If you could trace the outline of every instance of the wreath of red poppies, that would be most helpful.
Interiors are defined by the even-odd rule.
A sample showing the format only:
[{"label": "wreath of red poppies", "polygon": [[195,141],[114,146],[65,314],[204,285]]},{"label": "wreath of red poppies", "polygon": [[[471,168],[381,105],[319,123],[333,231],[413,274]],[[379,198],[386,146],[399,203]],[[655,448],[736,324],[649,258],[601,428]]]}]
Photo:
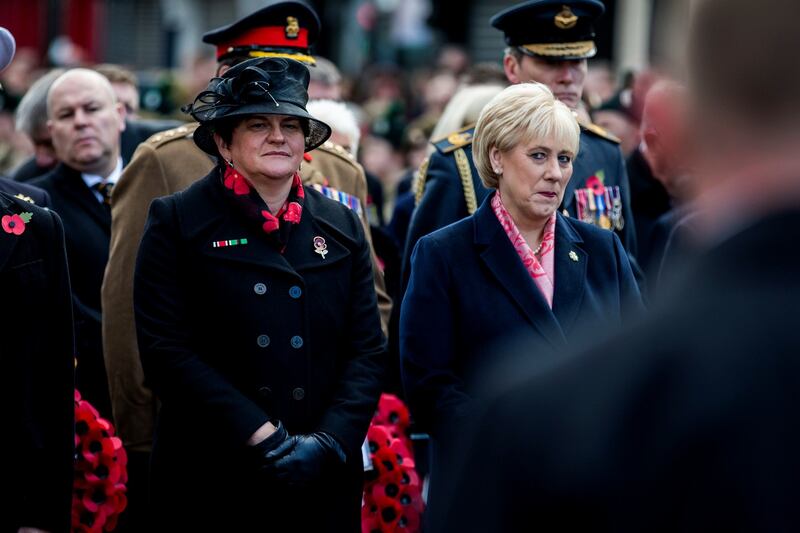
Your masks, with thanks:
[{"label": "wreath of red poppies", "polygon": [[411,533],[420,531],[421,516],[424,509],[420,479],[416,472],[410,438],[408,436],[410,417],[408,409],[398,397],[388,394],[383,394],[380,399],[378,409],[371,423],[367,437],[373,469],[367,472],[367,481],[365,486],[362,510],[362,533]]},{"label": "wreath of red poppies", "polygon": [[114,436],[114,429],[110,422],[102,418],[92,405],[81,398],[80,393],[75,390],[75,474],[73,486],[72,517],[72,533],[98,533],[111,531],[115,529],[119,515],[126,508],[127,456],[120,439]]}]

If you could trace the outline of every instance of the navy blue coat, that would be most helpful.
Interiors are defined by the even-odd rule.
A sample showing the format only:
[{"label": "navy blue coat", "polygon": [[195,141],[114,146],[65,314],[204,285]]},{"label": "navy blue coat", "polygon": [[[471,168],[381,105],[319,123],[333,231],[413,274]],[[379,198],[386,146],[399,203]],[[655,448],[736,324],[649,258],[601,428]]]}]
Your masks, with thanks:
[{"label": "navy blue coat", "polygon": [[641,297],[626,254],[617,236],[613,233],[557,214],[555,237],[555,288],[552,311],[528,273],[494,213],[488,198],[472,216],[420,239],[413,255],[411,277],[402,307],[400,326],[400,350],[403,380],[413,416],[421,429],[430,431],[436,439],[445,426],[468,414],[471,402],[468,387],[474,372],[487,364],[494,345],[522,333],[534,335],[543,349],[531,351],[531,356],[565,346],[584,328],[618,325],[626,315],[642,309]]}]

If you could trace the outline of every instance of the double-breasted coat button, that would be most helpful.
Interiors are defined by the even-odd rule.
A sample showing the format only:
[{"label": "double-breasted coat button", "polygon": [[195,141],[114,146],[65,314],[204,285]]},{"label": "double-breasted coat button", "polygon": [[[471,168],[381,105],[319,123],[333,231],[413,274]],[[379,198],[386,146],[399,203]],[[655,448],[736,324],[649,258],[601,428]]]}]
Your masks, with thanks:
[{"label": "double-breasted coat button", "polygon": [[259,347],[263,348],[267,347],[270,343],[270,338],[266,335],[259,335],[257,338],[257,343]]},{"label": "double-breasted coat button", "polygon": [[298,349],[302,347],[304,342],[301,336],[293,336],[290,341],[291,345],[293,348]]},{"label": "double-breasted coat button", "polygon": [[302,289],[298,286],[292,286],[289,290],[289,294],[291,298],[296,299],[300,298],[302,294]]},{"label": "double-breasted coat button", "polygon": [[267,288],[265,284],[263,283],[256,283],[254,286],[254,292],[259,295],[263,295],[267,292]]},{"label": "double-breasted coat button", "polygon": [[305,396],[305,392],[303,388],[299,387],[296,387],[292,392],[292,396],[294,400],[299,401],[303,400]]}]

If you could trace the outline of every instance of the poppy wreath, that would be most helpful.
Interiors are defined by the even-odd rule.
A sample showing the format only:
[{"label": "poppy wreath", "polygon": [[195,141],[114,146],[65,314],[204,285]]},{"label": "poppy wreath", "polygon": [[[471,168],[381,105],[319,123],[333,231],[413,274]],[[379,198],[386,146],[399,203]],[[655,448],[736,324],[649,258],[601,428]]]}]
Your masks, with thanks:
[{"label": "poppy wreath", "polygon": [[416,471],[409,433],[410,417],[408,409],[402,401],[394,395],[383,394],[370,426],[367,437],[373,469],[367,472],[362,509],[362,533],[411,533],[420,531],[421,516],[424,509],[420,479]]},{"label": "poppy wreath", "polygon": [[126,491],[127,475],[127,456],[120,439],[114,435],[114,429],[111,423],[101,417],[95,408],[88,402],[82,398],[76,389],[74,394],[75,408],[75,475],[73,485],[72,514],[72,533],[97,533],[113,531],[116,527],[118,518],[127,505]]}]

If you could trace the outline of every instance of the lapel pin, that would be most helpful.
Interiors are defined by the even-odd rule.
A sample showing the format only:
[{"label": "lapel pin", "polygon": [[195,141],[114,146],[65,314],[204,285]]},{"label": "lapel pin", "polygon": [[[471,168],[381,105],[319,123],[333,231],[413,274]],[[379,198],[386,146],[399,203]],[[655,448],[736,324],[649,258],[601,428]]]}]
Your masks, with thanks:
[{"label": "lapel pin", "polygon": [[574,262],[576,262],[580,259],[575,251],[570,251],[569,254],[569,258]]},{"label": "lapel pin", "polygon": [[237,239],[217,241],[212,242],[212,248],[228,247],[241,245],[245,245],[249,242],[247,238],[240,238],[242,239]]},{"label": "lapel pin", "polygon": [[324,238],[320,236],[316,236],[313,240],[314,250],[316,253],[320,254],[323,259],[325,259],[325,257],[328,252],[326,242]]}]

